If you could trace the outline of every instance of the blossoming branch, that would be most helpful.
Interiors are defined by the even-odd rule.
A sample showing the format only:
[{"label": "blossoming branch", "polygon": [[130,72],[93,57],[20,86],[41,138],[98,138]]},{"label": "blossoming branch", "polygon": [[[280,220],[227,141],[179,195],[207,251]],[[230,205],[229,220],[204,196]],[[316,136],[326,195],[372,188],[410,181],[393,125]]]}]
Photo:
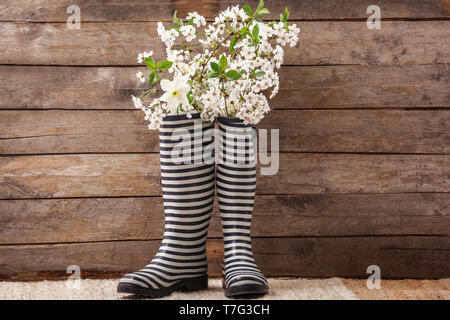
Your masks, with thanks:
[{"label": "blossoming branch", "polygon": [[[247,124],[257,124],[270,109],[267,96],[271,99],[276,95],[279,89],[279,77],[277,71],[283,62],[284,52],[283,47],[289,44],[292,48],[297,45],[300,29],[294,24],[288,23],[289,13],[287,8],[280,16],[280,20],[268,22],[261,20],[270,11],[264,7],[264,2],[260,1],[258,7],[254,9],[247,5],[240,8],[236,6],[228,8],[219,14],[212,23],[207,24],[205,18],[195,12],[189,13],[185,20],[178,18],[175,11],[173,18],[173,25],[166,29],[162,23],[158,21],[157,32],[166,48],[167,59],[156,62],[152,51],[140,53],[137,62],[146,64],[148,72],[138,72],[137,77],[143,82],[148,80],[151,88],[138,97],[133,97],[135,106],[143,110],[150,129],[158,129],[162,119],[167,114],[185,114],[188,118],[193,113],[200,112],[202,120],[213,121],[219,116],[240,118]],[[158,98],[153,97],[158,91],[157,84],[165,93]],[[165,76],[173,75],[173,80],[161,79]]]}]

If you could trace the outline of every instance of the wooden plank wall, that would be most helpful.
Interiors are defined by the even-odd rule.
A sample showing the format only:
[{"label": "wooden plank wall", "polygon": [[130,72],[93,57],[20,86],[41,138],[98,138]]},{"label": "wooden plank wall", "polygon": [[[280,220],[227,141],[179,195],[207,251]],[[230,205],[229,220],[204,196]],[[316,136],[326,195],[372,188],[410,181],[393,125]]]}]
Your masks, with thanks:
[{"label": "wooden plank wall", "polygon": [[[281,91],[272,104],[275,110],[260,124],[260,128],[280,128],[280,170],[277,176],[258,176],[256,207],[252,233],[256,258],[264,272],[269,276],[366,277],[367,265],[380,265],[383,278],[437,278],[450,276],[450,3],[446,0],[299,0],[265,1],[271,12],[278,13],[287,5],[302,30],[298,47],[287,49],[285,64],[280,71]],[[162,206],[158,162],[158,137],[147,129],[141,113],[133,108],[129,97],[141,89],[135,78],[137,53],[150,49],[162,57],[163,49],[155,31],[156,20],[170,21],[174,9],[182,16],[195,9],[209,18],[231,4],[251,3],[255,7],[256,1],[224,1],[212,0],[163,2],[151,0],[94,1],[82,0],[1,0],[0,8],[0,278],[18,280],[67,277],[65,270],[70,265],[79,265],[85,277],[118,275],[142,267],[158,248],[163,230]],[[211,275],[218,275],[222,254],[220,222],[215,212],[208,245]],[[380,5],[383,20],[380,31],[366,28],[367,7],[372,4]],[[73,3],[81,8],[81,30],[68,30],[66,8]]]}]

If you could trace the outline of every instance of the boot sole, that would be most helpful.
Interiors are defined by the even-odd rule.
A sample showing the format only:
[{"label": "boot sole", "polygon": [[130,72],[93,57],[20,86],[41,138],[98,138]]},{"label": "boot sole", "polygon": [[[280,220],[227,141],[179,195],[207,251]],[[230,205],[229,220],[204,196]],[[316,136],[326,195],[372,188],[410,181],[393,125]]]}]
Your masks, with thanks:
[{"label": "boot sole", "polygon": [[224,292],[226,297],[231,297],[252,296],[260,296],[264,295],[268,293],[268,287],[263,285],[253,284],[248,284],[244,285],[227,288],[224,288]]},{"label": "boot sole", "polygon": [[146,288],[136,285],[124,282],[119,284],[117,290],[118,293],[125,293],[154,298],[158,298],[170,295],[174,291],[188,292],[208,289],[208,276],[204,274],[204,276],[192,278],[184,279],[167,288],[156,289],[150,288]]}]

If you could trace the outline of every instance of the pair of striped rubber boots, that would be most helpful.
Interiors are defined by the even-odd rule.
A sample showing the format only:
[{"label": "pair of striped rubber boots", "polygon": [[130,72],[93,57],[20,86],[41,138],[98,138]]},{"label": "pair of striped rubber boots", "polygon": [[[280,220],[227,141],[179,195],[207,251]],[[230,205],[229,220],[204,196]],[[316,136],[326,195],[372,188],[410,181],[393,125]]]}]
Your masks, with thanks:
[{"label": "pair of striped rubber boots", "polygon": [[215,160],[214,123],[200,121],[199,114],[194,114],[190,120],[185,115],[168,116],[164,118],[160,128],[160,159],[165,219],[165,227],[164,236],[159,251],[147,266],[136,272],[124,275],[120,280],[117,292],[157,297],[165,296],[175,291],[190,291],[207,289],[208,284],[206,250],[206,240],[214,199],[215,185],[217,190],[224,239],[223,286],[226,297],[240,297],[248,295],[262,295],[268,292],[267,281],[255,263],[252,251],[250,233],[256,182],[255,155],[253,144],[254,128],[244,125],[240,119],[219,118],[218,140],[219,150],[216,175]]}]

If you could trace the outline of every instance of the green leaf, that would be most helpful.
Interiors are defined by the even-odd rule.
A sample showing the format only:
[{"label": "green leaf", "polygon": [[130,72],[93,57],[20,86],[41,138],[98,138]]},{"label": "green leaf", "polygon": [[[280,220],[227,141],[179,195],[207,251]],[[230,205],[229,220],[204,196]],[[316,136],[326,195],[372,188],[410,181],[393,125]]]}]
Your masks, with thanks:
[{"label": "green leaf", "polygon": [[216,73],[220,73],[221,72],[221,68],[220,67],[217,63],[213,62],[210,62],[211,69]]},{"label": "green leaf", "polygon": [[250,35],[251,38],[251,33],[250,33],[248,28],[246,27],[243,28],[239,31],[240,33],[241,38],[245,38],[248,35]]},{"label": "green leaf", "polygon": [[225,73],[225,75],[226,79],[230,81],[238,80],[241,76],[241,74],[235,70],[230,70]]},{"label": "green leaf", "polygon": [[266,8],[261,9],[258,13],[258,15],[270,14],[270,11]]},{"label": "green leaf", "polygon": [[244,5],[242,8],[247,15],[251,17],[253,15],[253,11],[249,5]]},{"label": "green leaf", "polygon": [[260,42],[259,37],[255,38],[254,38],[252,42],[248,45],[253,46],[260,44]]},{"label": "green leaf", "polygon": [[191,103],[192,105],[192,103],[194,99],[193,94],[192,96],[192,91],[189,91],[187,95],[187,97],[190,105]]},{"label": "green leaf", "polygon": [[284,12],[283,15],[283,22],[286,22],[289,18],[289,11],[287,7],[286,7]]},{"label": "green leaf", "polygon": [[266,74],[265,73],[264,71],[259,71],[255,73],[256,78],[257,77],[260,77]]},{"label": "green leaf", "polygon": [[148,68],[152,70],[156,70],[156,66],[155,62],[151,57],[147,57],[146,59],[145,57],[145,62]]},{"label": "green leaf", "polygon": [[181,19],[177,18],[176,13],[177,15],[177,11],[175,11],[173,17],[173,22],[178,25],[181,26],[183,26],[183,23]]},{"label": "green leaf", "polygon": [[150,83],[152,86],[156,84],[160,77],[159,76],[154,70],[150,75],[149,78]]},{"label": "green leaf", "polygon": [[221,74],[217,72],[215,72],[213,73],[208,74],[208,78],[215,78],[219,76]]},{"label": "green leaf", "polygon": [[227,59],[225,55],[222,55],[219,62],[220,67],[221,71],[224,71],[227,67],[228,63]]},{"label": "green leaf", "polygon": [[157,68],[161,70],[165,70],[170,69],[171,65],[172,67],[173,62],[166,60],[164,61],[158,62],[157,64]]},{"label": "green leaf", "polygon": [[232,40],[230,46],[230,51],[232,54],[235,50],[235,48],[234,48],[238,41],[238,37],[235,36]]},{"label": "green leaf", "polygon": [[253,29],[252,32],[252,36],[254,40],[259,39],[258,37],[259,35],[259,28],[258,24],[256,24]]},{"label": "green leaf", "polygon": [[256,10],[257,12],[261,10],[262,8],[263,10],[264,5],[264,1],[262,0],[260,0],[260,1]]}]

